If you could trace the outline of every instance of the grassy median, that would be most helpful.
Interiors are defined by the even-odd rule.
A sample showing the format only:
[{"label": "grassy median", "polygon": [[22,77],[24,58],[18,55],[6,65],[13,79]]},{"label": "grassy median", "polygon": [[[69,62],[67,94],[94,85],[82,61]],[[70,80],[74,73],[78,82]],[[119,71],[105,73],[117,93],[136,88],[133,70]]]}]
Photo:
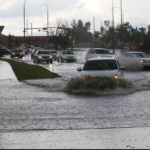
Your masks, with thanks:
[{"label": "grassy median", "polygon": [[0,58],[0,60],[8,62],[11,66],[16,76],[19,81],[33,79],[39,79],[52,78],[61,77],[58,74],[51,72],[48,70],[42,67],[37,65],[33,65],[27,64],[23,62],[19,62],[14,60],[8,59]]}]

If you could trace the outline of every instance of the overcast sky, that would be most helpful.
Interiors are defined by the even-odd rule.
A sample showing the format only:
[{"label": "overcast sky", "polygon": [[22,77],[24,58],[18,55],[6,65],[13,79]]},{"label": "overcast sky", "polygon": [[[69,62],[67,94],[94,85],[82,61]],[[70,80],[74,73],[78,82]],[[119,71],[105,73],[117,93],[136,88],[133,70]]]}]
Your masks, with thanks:
[{"label": "overcast sky", "polygon": [[[93,16],[95,19],[95,30],[100,30],[101,24],[101,20],[104,26],[104,20],[108,20],[112,21],[112,0],[25,0],[10,0],[0,0],[0,25],[5,26],[1,34],[9,35],[9,34],[17,36],[23,36],[24,21],[23,17],[23,7],[25,2],[25,12],[26,28],[28,23],[28,28],[30,28],[32,23],[32,28],[39,27],[47,27],[47,9],[48,7],[49,19],[49,26],[53,27],[57,26],[57,21],[68,22],[69,25],[74,18],[77,22],[79,19],[83,21],[83,23],[87,22],[91,22],[91,32],[93,32]],[[122,8],[124,16],[124,22],[129,22],[134,27],[142,27],[147,28],[150,23],[150,0],[122,0]],[[120,7],[114,9],[115,26],[121,23],[120,6],[120,0],[113,0],[114,4],[114,7]],[[34,36],[42,35],[46,35],[46,32],[39,32],[38,30],[34,30],[33,33]],[[31,31],[28,31],[28,35],[31,35]]]}]

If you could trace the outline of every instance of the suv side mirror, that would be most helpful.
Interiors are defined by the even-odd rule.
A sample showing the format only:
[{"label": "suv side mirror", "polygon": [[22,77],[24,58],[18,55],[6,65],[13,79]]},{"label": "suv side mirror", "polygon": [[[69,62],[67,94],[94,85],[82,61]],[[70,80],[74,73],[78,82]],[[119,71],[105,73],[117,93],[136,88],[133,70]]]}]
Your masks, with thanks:
[{"label": "suv side mirror", "polygon": [[125,66],[120,66],[120,70],[125,70]]},{"label": "suv side mirror", "polygon": [[76,70],[78,71],[82,71],[82,68],[81,67]]}]

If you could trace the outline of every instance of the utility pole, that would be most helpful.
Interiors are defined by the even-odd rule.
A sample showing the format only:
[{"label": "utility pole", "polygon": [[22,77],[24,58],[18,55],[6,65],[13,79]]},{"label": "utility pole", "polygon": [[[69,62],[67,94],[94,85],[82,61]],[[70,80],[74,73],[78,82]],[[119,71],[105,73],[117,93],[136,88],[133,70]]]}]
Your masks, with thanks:
[{"label": "utility pole", "polygon": [[112,1],[112,27],[113,31],[112,35],[113,33],[112,38],[112,43],[113,53],[115,53],[114,44],[114,11],[113,4],[113,0]]},{"label": "utility pole", "polygon": [[24,47],[25,45],[25,31],[26,33],[25,28],[25,4],[26,0],[24,2],[24,32],[23,30],[24,34]]},{"label": "utility pole", "polygon": [[31,38],[32,36],[32,22],[31,24]]},{"label": "utility pole", "polygon": [[95,18],[93,16],[93,22],[94,34],[95,32]]},{"label": "utility pole", "polygon": [[47,38],[48,36],[48,8],[47,4],[45,4],[47,7]]},{"label": "utility pole", "polygon": [[[26,20],[27,24],[26,25],[28,29],[28,20],[29,19]],[[28,30],[27,31],[27,38],[28,36]]]},{"label": "utility pole", "polygon": [[124,35],[122,34],[123,32],[122,17],[122,0],[120,0],[120,4],[121,12],[121,40],[120,38],[121,42],[121,54],[124,46],[123,40],[122,40]]}]

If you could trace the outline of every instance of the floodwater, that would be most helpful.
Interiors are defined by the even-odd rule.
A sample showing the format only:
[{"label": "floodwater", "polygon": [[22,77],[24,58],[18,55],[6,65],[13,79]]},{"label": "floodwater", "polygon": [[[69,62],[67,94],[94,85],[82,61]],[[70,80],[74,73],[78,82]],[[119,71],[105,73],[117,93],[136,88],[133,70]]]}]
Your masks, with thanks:
[{"label": "floodwater", "polygon": [[[111,91],[92,92],[86,91],[82,92],[78,91],[66,91],[65,87],[67,83],[72,77],[76,77],[81,74],[75,70],[79,67],[82,67],[84,63],[84,57],[76,63],[59,63],[54,61],[53,65],[47,64],[40,64],[48,69],[50,68],[55,72],[62,76],[61,78],[36,80],[27,80],[22,82],[18,82],[10,66],[6,63],[0,61],[0,66],[6,66],[4,70],[0,71],[0,104],[0,148],[149,148],[150,146],[149,142],[150,112],[149,110],[150,106],[150,71],[125,71],[124,74],[126,79],[133,82],[134,87],[130,89],[123,89],[119,88]],[[30,54],[23,59],[28,63],[33,64],[30,58]],[[2,74],[8,74],[6,79]],[[8,72],[4,72],[6,68]]]}]

